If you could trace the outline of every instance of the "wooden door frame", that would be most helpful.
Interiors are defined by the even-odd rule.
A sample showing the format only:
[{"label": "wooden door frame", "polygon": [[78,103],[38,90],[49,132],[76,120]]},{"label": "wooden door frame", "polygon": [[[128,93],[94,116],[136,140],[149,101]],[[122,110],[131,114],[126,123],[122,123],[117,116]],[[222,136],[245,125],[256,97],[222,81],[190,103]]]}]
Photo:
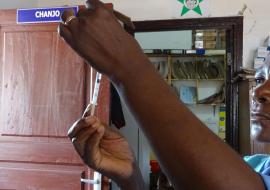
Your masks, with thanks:
[{"label": "wooden door frame", "polygon": [[237,151],[239,151],[239,96],[238,92],[239,90],[239,86],[237,83],[233,83],[233,79],[237,71],[239,71],[242,65],[243,57],[243,16],[238,16],[234,17],[223,17],[201,18],[183,19],[161,20],[137,21],[133,22],[135,27],[135,31],[127,26],[124,27],[130,34],[134,36],[135,32],[151,32],[164,31],[187,30],[216,29],[225,29],[227,32],[227,62],[228,62],[226,70],[227,75],[226,82],[226,102],[226,141],[231,147]]}]

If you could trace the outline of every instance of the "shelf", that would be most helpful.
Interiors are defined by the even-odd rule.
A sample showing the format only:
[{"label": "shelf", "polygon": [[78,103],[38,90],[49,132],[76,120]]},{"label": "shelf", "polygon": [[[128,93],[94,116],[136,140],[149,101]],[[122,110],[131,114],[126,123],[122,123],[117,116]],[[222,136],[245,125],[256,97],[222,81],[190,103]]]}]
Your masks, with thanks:
[{"label": "shelf", "polygon": [[196,79],[199,81],[225,81],[225,79]]},{"label": "shelf", "polygon": [[195,103],[193,104],[184,104],[187,106],[225,106],[225,104],[223,103],[219,103],[213,104],[215,103],[211,104],[201,104]]},{"label": "shelf", "polygon": [[196,81],[198,79],[171,79],[171,81]]},{"label": "shelf", "polygon": [[225,79],[223,78],[221,79],[170,79],[173,81],[225,81]]},{"label": "shelf", "polygon": [[213,103],[211,104],[197,104],[195,105],[204,106],[225,106],[225,104],[223,103]]},{"label": "shelf", "polygon": [[[149,56],[150,57],[169,57],[167,56],[174,57],[202,57],[221,56],[225,56],[226,54],[226,50],[218,50],[215,49],[211,50],[206,50],[202,53],[198,53],[199,52],[205,50],[182,50],[183,51],[187,53],[156,53],[152,53],[145,51],[145,54]],[[196,53],[196,51],[198,52]]]},{"label": "shelf", "polygon": [[206,55],[190,54],[151,54],[147,53],[146,55],[149,57],[170,57],[168,56],[173,57],[216,57],[220,56],[224,57],[224,54],[220,54]]}]

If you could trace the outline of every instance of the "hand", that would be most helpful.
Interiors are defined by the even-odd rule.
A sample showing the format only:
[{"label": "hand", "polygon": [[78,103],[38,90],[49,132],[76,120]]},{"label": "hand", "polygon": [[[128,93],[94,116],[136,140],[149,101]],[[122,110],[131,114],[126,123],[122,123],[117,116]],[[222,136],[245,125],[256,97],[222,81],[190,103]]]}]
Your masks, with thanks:
[{"label": "hand", "polygon": [[[135,39],[124,30],[114,15],[112,10],[107,9],[101,1],[97,0],[89,0],[88,3],[92,7],[85,10],[80,11],[75,19],[70,20],[68,23],[59,25],[59,33],[70,46],[99,72],[104,73],[112,79],[120,77],[123,73],[135,72],[133,71],[142,68],[137,65],[143,62],[140,60],[147,60],[147,57],[143,54],[141,49]],[[68,11],[62,14],[62,19],[64,23],[73,15],[73,11]]]},{"label": "hand", "polygon": [[92,116],[88,116],[77,121],[69,130],[68,135],[72,141],[73,145],[80,156],[88,166],[114,180],[119,183],[122,183],[133,175],[134,171],[134,167],[135,161],[134,155],[129,145],[122,135],[118,132],[109,127],[105,127],[97,118]]}]

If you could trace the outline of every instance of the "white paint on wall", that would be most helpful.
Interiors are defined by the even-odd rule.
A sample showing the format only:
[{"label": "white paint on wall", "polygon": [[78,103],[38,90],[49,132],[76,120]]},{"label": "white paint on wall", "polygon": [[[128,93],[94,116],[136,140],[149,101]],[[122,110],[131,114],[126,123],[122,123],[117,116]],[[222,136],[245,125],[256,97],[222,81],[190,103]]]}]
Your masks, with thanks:
[{"label": "white paint on wall", "polygon": [[[270,33],[270,29],[269,18],[270,14],[269,10],[270,4],[270,0],[225,0],[204,0],[200,5],[204,16],[201,16],[191,11],[181,18],[181,13],[183,5],[176,0],[135,0],[104,0],[104,2],[112,2],[115,8],[129,16],[134,20],[143,20],[166,19],[176,19],[196,17],[211,17],[233,16],[237,16],[242,10],[245,5],[246,7],[243,13],[244,19],[244,34],[243,65],[249,67],[253,66],[253,59],[255,51],[257,47],[263,45],[263,42]],[[85,0],[29,0],[25,1],[17,0],[1,0],[0,9],[15,8],[38,7],[46,7],[68,5],[84,4]]]},{"label": "white paint on wall", "polygon": [[[192,11],[188,12],[184,17],[181,17],[181,13],[183,5],[176,0],[135,0],[106,0],[103,2],[112,2],[115,8],[128,15],[134,20],[143,20],[166,19],[175,19],[201,17],[213,17],[236,16],[241,12],[244,6],[247,8],[243,11],[244,21],[244,34],[243,65],[248,67],[252,67],[254,54],[257,47],[263,45],[263,42],[270,33],[270,29],[269,18],[270,14],[269,10],[270,4],[270,0],[237,0],[239,1],[231,0],[205,0],[200,4],[203,14],[203,16],[198,15]],[[68,5],[83,4],[85,1],[65,0],[39,0],[38,2],[39,6],[56,6],[68,4]]]},{"label": "white paint on wall", "polygon": [[37,7],[38,5],[38,1],[36,0],[26,0],[28,1],[24,0],[25,1],[17,0],[1,0],[0,5],[0,9],[13,9],[22,8]]},{"label": "white paint on wall", "polygon": [[[238,14],[243,8],[246,4],[247,7],[243,14],[244,18],[244,36],[243,43],[244,41],[243,58],[243,65],[249,67],[253,66],[253,59],[255,51],[257,47],[263,45],[263,42],[270,33],[270,29],[269,18],[270,14],[269,9],[270,5],[270,1],[266,0],[256,0],[258,1],[250,0],[241,0],[237,1],[233,0],[204,0],[201,4],[201,6],[203,13],[203,17],[213,17],[234,16],[238,16]],[[196,17],[201,18],[202,16],[200,16],[191,11],[181,18],[182,3],[181,5],[177,0],[169,0],[165,1],[159,0],[158,1],[150,0],[146,2],[141,0],[134,1],[128,0],[114,0],[115,9],[116,8],[128,15],[135,20],[169,19],[176,19]]]}]

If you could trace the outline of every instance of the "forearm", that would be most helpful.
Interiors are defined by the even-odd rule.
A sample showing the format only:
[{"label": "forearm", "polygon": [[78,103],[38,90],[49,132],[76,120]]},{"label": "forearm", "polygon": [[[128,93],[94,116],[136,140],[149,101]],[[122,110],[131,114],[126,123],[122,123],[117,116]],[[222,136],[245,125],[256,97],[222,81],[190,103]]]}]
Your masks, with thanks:
[{"label": "forearm", "polygon": [[148,189],[146,187],[141,173],[140,170],[137,165],[133,165],[133,172],[132,176],[129,177],[129,179],[124,180],[117,182],[121,190],[144,190]]},{"label": "forearm", "polygon": [[[263,189],[263,184],[261,180],[241,159],[238,155],[213,134],[183,105],[161,77],[157,75],[152,66],[144,60],[145,62],[142,70],[136,72],[130,73],[117,81],[116,86],[131,112],[148,138],[164,169],[176,188],[193,189],[200,189],[198,188],[209,189]],[[227,183],[223,180],[226,179]]]}]

